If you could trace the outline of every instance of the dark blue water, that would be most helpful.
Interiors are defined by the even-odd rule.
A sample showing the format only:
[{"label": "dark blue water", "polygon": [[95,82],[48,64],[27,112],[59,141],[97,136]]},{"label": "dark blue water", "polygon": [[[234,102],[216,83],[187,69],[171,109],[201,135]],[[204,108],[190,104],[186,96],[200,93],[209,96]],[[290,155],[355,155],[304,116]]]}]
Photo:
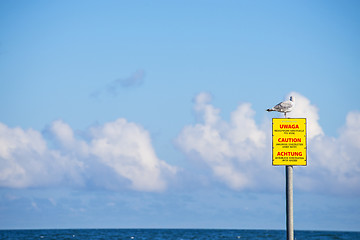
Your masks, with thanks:
[{"label": "dark blue water", "polygon": [[[0,230],[0,239],[12,240],[13,239],[19,240],[48,239],[59,240],[57,239],[78,240],[148,240],[189,240],[193,239],[200,240],[221,240],[232,239],[236,240],[257,239],[282,240],[286,240],[286,232],[279,230],[218,230],[196,229],[63,229],[59,230]],[[340,232],[318,231],[295,231],[295,240],[305,239],[303,240],[317,240],[349,239],[353,240],[360,239],[360,232]]]}]

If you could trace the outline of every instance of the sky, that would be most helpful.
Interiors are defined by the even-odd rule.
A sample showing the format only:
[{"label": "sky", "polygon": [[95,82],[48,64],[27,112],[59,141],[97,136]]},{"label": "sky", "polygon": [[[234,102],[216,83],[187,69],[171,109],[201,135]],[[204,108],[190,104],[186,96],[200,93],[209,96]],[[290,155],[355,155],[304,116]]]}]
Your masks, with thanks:
[{"label": "sky", "polygon": [[4,0],[0,5],[0,229],[57,228],[209,228],[242,229],[285,229],[285,167],[272,165],[271,119],[283,115],[264,111],[293,95],[296,105],[289,117],[307,118],[307,167],[294,166],[294,230],[337,230],[360,231],[360,1],[202,1],[110,1],[46,1]]}]

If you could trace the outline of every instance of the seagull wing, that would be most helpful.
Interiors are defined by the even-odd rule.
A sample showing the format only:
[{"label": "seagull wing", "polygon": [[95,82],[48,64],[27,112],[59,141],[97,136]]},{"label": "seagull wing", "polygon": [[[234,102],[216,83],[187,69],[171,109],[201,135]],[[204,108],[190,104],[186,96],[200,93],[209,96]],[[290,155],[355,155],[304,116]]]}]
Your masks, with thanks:
[{"label": "seagull wing", "polygon": [[291,110],[293,106],[294,105],[292,101],[285,101],[283,102],[282,102],[278,104],[275,106],[274,107],[275,110],[279,112],[286,112],[291,111]]}]

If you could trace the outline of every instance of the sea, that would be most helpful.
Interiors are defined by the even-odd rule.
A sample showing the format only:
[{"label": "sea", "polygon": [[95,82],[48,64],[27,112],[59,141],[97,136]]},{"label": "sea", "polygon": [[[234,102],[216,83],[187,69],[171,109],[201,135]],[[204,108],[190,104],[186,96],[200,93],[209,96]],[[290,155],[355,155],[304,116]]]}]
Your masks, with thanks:
[{"label": "sea", "polygon": [[[229,239],[236,240],[258,239],[279,240],[286,240],[286,232],[282,230],[232,230],[210,229],[48,229],[44,230],[0,230],[0,240],[33,240],[37,239],[42,240],[50,239],[55,240],[140,240],[210,240],[225,240]],[[360,232],[323,231],[295,231],[295,239],[298,240],[302,239],[305,240],[337,240],[341,239],[352,240],[360,239]]]}]

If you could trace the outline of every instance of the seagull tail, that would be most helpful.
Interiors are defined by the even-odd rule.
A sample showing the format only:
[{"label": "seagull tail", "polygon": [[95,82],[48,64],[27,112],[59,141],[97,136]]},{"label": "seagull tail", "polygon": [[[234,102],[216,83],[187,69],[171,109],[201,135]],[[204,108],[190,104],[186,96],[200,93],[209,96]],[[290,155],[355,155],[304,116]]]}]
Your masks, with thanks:
[{"label": "seagull tail", "polygon": [[273,108],[265,110],[269,112],[272,111],[277,111]]}]

